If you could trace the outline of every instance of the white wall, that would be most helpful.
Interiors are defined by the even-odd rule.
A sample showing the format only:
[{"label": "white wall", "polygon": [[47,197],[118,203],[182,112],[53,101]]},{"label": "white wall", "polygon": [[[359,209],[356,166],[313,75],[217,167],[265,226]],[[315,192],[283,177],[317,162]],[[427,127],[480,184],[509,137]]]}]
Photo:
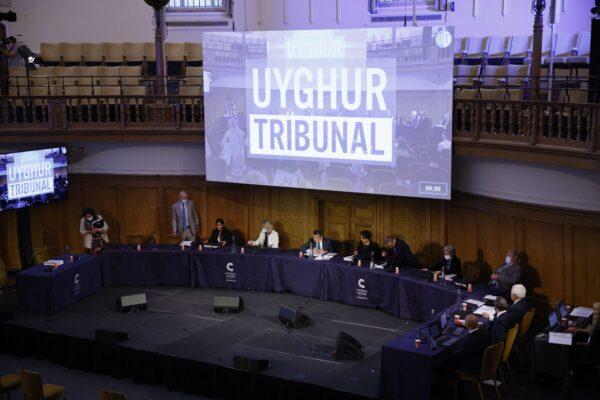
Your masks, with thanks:
[{"label": "white wall", "polygon": [[[7,24],[9,34],[18,36],[34,50],[39,50],[39,42],[72,42],[153,41],[152,9],[141,0],[12,0],[12,8],[18,15],[18,22]],[[343,28],[370,26],[386,26],[370,23],[370,15],[367,10],[367,0],[235,0],[234,21],[236,30],[267,30],[290,29]],[[533,17],[530,11],[531,0],[456,0],[455,12],[447,13],[447,24],[456,25],[457,36],[508,35],[526,35],[532,32]],[[564,0],[566,12],[561,14],[561,19],[556,32],[576,32],[590,29],[590,10],[595,0]],[[167,41],[200,41],[200,34],[197,29],[171,29]],[[472,17],[473,1],[479,1],[478,16]],[[507,4],[508,12],[504,17],[501,12],[503,1]],[[309,19],[309,4],[312,4],[312,23]]]}]

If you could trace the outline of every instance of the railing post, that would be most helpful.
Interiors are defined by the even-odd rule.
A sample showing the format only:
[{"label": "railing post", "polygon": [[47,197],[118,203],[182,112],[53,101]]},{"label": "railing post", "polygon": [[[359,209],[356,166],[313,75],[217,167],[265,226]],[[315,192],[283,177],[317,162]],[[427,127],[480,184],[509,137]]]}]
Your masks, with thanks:
[{"label": "railing post", "polygon": [[535,101],[539,99],[539,93],[541,69],[541,60],[543,36],[543,29],[544,25],[543,18],[543,12],[546,5],[544,0],[535,0],[533,7],[533,11],[535,11],[535,15],[533,29],[533,42],[532,65],[532,82],[530,94],[531,100]]},{"label": "railing post", "polygon": [[541,119],[543,115],[542,107],[540,103],[536,102],[531,102],[527,105],[530,107],[530,115],[532,119],[532,122],[530,135],[529,142],[531,146],[535,146],[537,142],[537,138],[541,125]]}]

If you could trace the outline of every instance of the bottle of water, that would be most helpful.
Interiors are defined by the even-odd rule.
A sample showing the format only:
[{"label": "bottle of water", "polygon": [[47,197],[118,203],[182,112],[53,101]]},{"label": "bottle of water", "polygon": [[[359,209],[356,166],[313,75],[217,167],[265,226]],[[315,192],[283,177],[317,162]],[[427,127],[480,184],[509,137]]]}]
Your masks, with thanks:
[{"label": "bottle of water", "polygon": [[309,252],[309,259],[312,260],[314,259],[314,254],[313,250],[314,250],[312,242],[310,243]]},{"label": "bottle of water", "polygon": [[232,236],[231,251],[232,254],[236,253],[237,249],[236,248],[235,236]]},{"label": "bottle of water", "polygon": [[375,265],[374,252],[371,252],[370,255],[370,263],[369,267],[371,270],[375,268]]},{"label": "bottle of water", "polygon": [[431,311],[431,320],[434,320],[435,318],[435,309],[432,308]]}]

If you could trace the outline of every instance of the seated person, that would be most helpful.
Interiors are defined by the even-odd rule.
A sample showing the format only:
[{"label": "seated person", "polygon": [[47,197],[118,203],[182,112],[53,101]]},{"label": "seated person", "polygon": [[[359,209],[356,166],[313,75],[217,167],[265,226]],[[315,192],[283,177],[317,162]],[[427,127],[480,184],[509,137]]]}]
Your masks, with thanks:
[{"label": "seated person", "polygon": [[593,307],[592,321],[584,328],[579,328],[574,326],[569,328],[568,331],[575,334],[574,339],[574,343],[576,344],[570,352],[577,357],[582,356],[587,358],[591,357],[597,360],[600,359],[600,302],[594,302]]},{"label": "seated person", "polygon": [[[511,320],[509,314],[506,313],[508,306],[506,299],[499,295],[494,301],[495,315],[489,330],[491,338],[491,343],[494,344],[505,340],[508,330],[512,328],[514,325]],[[487,319],[492,318],[487,312],[483,312],[482,316]]]},{"label": "seated person", "polygon": [[437,271],[444,270],[445,275],[453,274],[456,275],[456,278],[462,278],[462,270],[461,263],[460,259],[456,256],[455,252],[455,248],[451,245],[445,245],[443,249],[444,253],[444,257],[437,263],[432,266],[432,270]]},{"label": "seated person", "polygon": [[319,229],[313,230],[313,236],[305,244],[300,247],[301,253],[306,253],[312,246],[313,254],[316,255],[322,255],[334,251],[334,246],[332,240],[328,238],[323,236],[323,232]]},{"label": "seated person", "polygon": [[383,258],[385,258],[387,268],[392,269],[397,267],[401,269],[404,268],[417,268],[419,265],[418,261],[407,244],[402,240],[394,236],[386,236],[385,241],[385,247],[381,254]]},{"label": "seated person", "polygon": [[509,250],[507,253],[504,264],[499,267],[496,272],[491,275],[491,279],[489,285],[499,289],[498,293],[508,293],[512,286],[520,281],[522,272],[522,268],[518,263],[518,252],[515,250]]},{"label": "seated person", "polygon": [[261,222],[262,228],[257,239],[255,240],[250,240],[246,243],[250,246],[256,247],[271,248],[279,248],[279,237],[278,232],[274,230],[273,226],[269,220],[265,220]]},{"label": "seated person", "polygon": [[360,232],[360,241],[357,248],[358,249],[353,252],[357,259],[363,262],[370,262],[371,258],[371,255],[373,255],[375,260],[379,260],[381,257],[381,253],[379,245],[371,240],[372,236],[370,231],[365,230]]},{"label": "seated person", "polygon": [[529,310],[527,302],[525,299],[526,295],[526,288],[521,284],[515,284],[511,289],[510,294],[512,303],[507,309],[507,318],[509,318],[512,325],[520,322],[523,317]]},{"label": "seated person", "polygon": [[484,351],[490,344],[490,336],[487,330],[479,327],[477,315],[470,314],[465,317],[465,326],[468,330],[468,334],[460,342],[460,346],[457,346],[452,352],[454,356],[452,363],[453,368],[462,372],[473,374],[480,374]]},{"label": "seated person", "polygon": [[223,218],[217,218],[215,223],[216,227],[212,232],[209,240],[204,242],[204,244],[207,244],[221,246],[231,245],[233,239],[231,231],[226,228]]}]

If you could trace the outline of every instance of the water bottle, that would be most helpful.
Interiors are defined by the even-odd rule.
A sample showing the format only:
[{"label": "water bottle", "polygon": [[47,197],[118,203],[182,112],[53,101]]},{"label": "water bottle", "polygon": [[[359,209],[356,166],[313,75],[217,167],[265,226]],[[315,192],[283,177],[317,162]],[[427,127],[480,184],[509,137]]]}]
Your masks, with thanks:
[{"label": "water bottle", "polygon": [[314,260],[313,245],[311,241],[309,249],[309,258],[310,260]]},{"label": "water bottle", "polygon": [[435,309],[432,308],[431,311],[431,320],[434,320],[435,318]]},{"label": "water bottle", "polygon": [[232,254],[236,253],[237,249],[236,251],[235,236],[232,236],[231,251]]},{"label": "water bottle", "polygon": [[371,252],[370,255],[370,263],[369,267],[371,270],[375,268],[374,252]]}]

